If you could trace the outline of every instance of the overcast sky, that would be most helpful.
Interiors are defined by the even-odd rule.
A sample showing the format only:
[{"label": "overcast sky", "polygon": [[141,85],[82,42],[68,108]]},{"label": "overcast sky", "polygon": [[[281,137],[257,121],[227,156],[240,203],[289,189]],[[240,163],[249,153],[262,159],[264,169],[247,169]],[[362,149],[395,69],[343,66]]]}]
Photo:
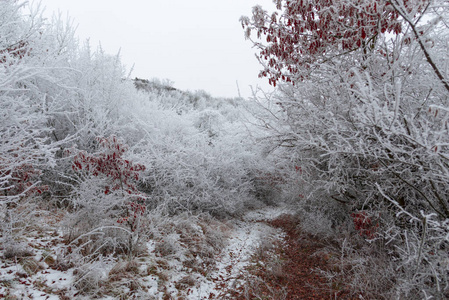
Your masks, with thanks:
[{"label": "overcast sky", "polygon": [[96,46],[100,43],[105,51],[110,54],[116,54],[121,48],[121,58],[128,71],[134,65],[133,77],[169,79],[173,81],[176,88],[193,91],[202,89],[215,96],[238,97],[237,80],[243,97],[250,96],[250,85],[269,89],[266,79],[258,79],[258,72],[261,68],[254,55],[255,51],[250,42],[244,39],[243,30],[239,21],[241,15],[250,16],[252,7],[258,3],[271,12],[274,6],[271,0],[99,0],[42,0],[42,5],[46,7],[46,15],[50,17],[53,12],[61,12],[65,17],[68,13],[78,27],[77,34],[82,41],[90,37],[91,46]]}]

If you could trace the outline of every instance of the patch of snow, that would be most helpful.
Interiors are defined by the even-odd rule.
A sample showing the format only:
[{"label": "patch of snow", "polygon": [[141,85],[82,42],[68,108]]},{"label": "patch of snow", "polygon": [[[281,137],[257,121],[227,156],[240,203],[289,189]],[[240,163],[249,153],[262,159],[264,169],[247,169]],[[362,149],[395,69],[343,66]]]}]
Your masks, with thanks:
[{"label": "patch of snow", "polygon": [[248,212],[243,216],[243,220],[247,221],[248,222],[254,222],[267,220],[271,220],[275,219],[280,216],[286,214],[291,214],[294,209],[288,206],[284,205],[280,206],[275,206],[277,207],[268,206],[257,210],[253,210]]}]

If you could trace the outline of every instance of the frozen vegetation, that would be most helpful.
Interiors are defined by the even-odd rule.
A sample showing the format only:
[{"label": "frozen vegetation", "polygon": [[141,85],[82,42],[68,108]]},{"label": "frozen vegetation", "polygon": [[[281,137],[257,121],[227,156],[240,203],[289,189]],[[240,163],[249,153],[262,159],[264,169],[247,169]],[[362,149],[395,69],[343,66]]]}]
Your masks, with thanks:
[{"label": "frozen vegetation", "polygon": [[[286,299],[292,296],[283,281],[284,252],[288,252],[285,231],[270,224],[292,214],[305,244],[317,238],[322,245],[319,252],[308,254],[312,260],[322,256],[329,268],[306,270],[324,278],[327,284],[316,289],[326,289],[332,297],[371,299],[443,299],[449,297],[449,160],[448,9],[446,1],[417,0],[309,1],[311,5],[302,7],[299,1],[276,1],[279,11],[273,15],[255,6],[252,17],[241,18],[247,35],[258,46],[264,75],[278,88],[271,95],[255,89],[252,99],[215,98],[202,91],[188,92],[175,89],[169,81],[129,78],[118,56],[78,41],[72,28],[58,18],[43,20],[39,6],[9,0],[0,2],[0,298],[12,299]],[[320,35],[320,39],[298,38],[303,31]],[[266,281],[268,275],[280,283],[275,289]]]}]

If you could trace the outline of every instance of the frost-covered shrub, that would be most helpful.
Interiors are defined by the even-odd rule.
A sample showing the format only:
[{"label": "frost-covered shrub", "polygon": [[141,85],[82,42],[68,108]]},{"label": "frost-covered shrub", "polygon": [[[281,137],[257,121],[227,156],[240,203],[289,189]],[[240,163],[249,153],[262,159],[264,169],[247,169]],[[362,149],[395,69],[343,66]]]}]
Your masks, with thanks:
[{"label": "frost-covered shrub", "polygon": [[[39,181],[42,169],[55,165],[54,155],[56,146],[48,136],[50,131],[46,126],[48,115],[43,96],[39,90],[37,82],[46,76],[46,72],[40,69],[41,61],[47,59],[50,53],[42,54],[42,49],[47,46],[46,41],[41,39],[40,32],[46,31],[47,27],[37,8],[25,3],[21,4],[11,1],[1,1],[0,6],[0,215],[0,231],[2,247],[19,247],[18,240],[22,233],[31,226],[36,207],[33,200],[48,188]],[[27,12],[25,17],[21,12]],[[47,78],[50,82],[53,78]]]},{"label": "frost-covered shrub", "polygon": [[105,284],[108,278],[108,272],[113,268],[113,263],[110,259],[106,258],[102,258],[95,261],[83,264],[76,267],[74,273],[74,287],[78,290],[81,295],[86,296],[95,297],[101,294],[101,293],[105,288]]},{"label": "frost-covered shrub", "polygon": [[[50,108],[46,107],[45,101],[37,83],[47,74],[44,70],[40,71],[42,59],[46,60],[51,53],[42,54],[42,49],[47,46],[46,41],[41,39],[40,32],[47,32],[47,26],[35,7],[16,3],[12,1],[3,1],[0,5],[0,134],[0,202],[5,203],[14,202],[34,191],[43,192],[38,188],[40,171],[45,166],[54,165],[53,153],[57,150],[49,137],[50,131],[46,126]],[[26,17],[21,14],[21,10],[30,12]],[[47,81],[54,80],[48,76]]]},{"label": "frost-covered shrub", "polygon": [[[268,161],[262,158],[259,150],[253,147],[256,138],[250,136],[246,130],[242,130],[243,122],[227,120],[220,112],[212,109],[198,110],[192,108],[181,115],[172,110],[163,109],[158,105],[158,101],[164,102],[164,98],[147,100],[144,93],[135,103],[136,110],[133,109],[133,117],[140,126],[130,130],[131,134],[125,134],[129,138],[140,137],[130,142],[133,160],[148,166],[139,188],[147,194],[150,207],[160,206],[165,208],[167,212],[172,213],[188,210],[208,211],[217,214],[224,215],[240,211],[245,204],[256,200],[253,193],[255,188],[254,179],[255,174],[264,172],[270,169]],[[186,101],[181,97],[178,101]]]},{"label": "frost-covered shrub", "polygon": [[[278,1],[278,9],[282,15],[270,14],[258,7],[253,10],[253,19],[241,18],[248,37],[252,31],[267,38],[267,43],[257,43],[262,61],[266,61],[260,74],[275,84],[283,81],[274,95],[268,95],[263,109],[255,111],[261,125],[270,132],[273,145],[290,149],[281,156],[284,160],[302,168],[303,182],[309,186],[306,198],[311,207],[304,216],[317,209],[330,219],[335,229],[352,227],[351,238],[358,239],[361,232],[366,240],[377,240],[384,245],[378,251],[385,251],[391,259],[386,265],[385,272],[392,269],[401,270],[397,275],[397,285],[385,286],[382,292],[400,298],[419,293],[424,298],[445,298],[447,293],[446,280],[448,265],[441,262],[448,257],[435,249],[448,248],[446,223],[449,218],[448,137],[448,99],[449,91],[447,65],[448,11],[444,1],[407,1],[397,0],[385,2],[373,0],[359,1],[295,1]],[[345,27],[345,35],[334,35],[341,27]],[[423,258],[424,249],[429,249],[434,254]],[[335,16],[343,17],[349,23],[340,23]],[[305,202],[297,197],[299,203]]]},{"label": "frost-covered shrub", "polygon": [[[171,214],[177,211],[190,210],[207,211],[219,215],[224,215],[241,211],[245,203],[253,200],[251,179],[248,175],[248,170],[252,168],[253,158],[240,148],[230,148],[228,144],[223,144],[219,141],[214,141],[212,146],[205,136],[193,136],[191,141],[179,141],[173,140],[166,144],[161,145],[151,144],[144,144],[145,151],[140,154],[145,160],[147,165],[151,165],[152,169],[146,176],[144,184],[153,205],[163,205]],[[250,157],[239,157],[235,151],[241,151]]]},{"label": "frost-covered shrub", "polygon": [[198,131],[206,133],[211,138],[218,136],[221,128],[223,128],[224,119],[222,115],[216,110],[207,109],[199,112],[196,120],[194,126],[200,130]]},{"label": "frost-covered shrub", "polygon": [[[145,218],[146,208],[144,195],[137,190],[136,183],[139,179],[140,173],[145,170],[145,166],[131,162],[123,157],[129,147],[114,135],[108,138],[98,137],[97,141],[99,145],[99,151],[94,155],[82,151],[75,155],[72,167],[78,175],[80,182],[74,193],[72,201],[75,218],[71,217],[71,227],[68,238],[70,242],[77,239],[77,243],[81,243],[93,236],[96,242],[89,245],[93,250],[92,245],[103,243],[96,251],[100,249],[104,252],[111,248],[118,251],[132,254],[140,241],[140,234]],[[128,235],[124,242],[122,235]],[[121,230],[122,234],[114,235]],[[112,241],[112,246],[107,244]]]}]

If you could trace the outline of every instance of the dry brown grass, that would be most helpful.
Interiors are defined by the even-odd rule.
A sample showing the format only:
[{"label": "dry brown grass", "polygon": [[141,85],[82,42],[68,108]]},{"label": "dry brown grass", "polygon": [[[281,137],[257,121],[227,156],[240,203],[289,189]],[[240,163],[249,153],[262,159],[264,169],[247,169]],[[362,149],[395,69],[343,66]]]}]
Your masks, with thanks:
[{"label": "dry brown grass", "polygon": [[21,264],[24,270],[27,274],[31,276],[44,269],[44,267],[32,257],[28,257],[20,260],[20,264]]},{"label": "dry brown grass", "polygon": [[193,276],[189,275],[185,276],[175,283],[175,286],[179,291],[187,289],[196,285],[196,280]]},{"label": "dry brown grass", "polygon": [[119,262],[110,270],[108,275],[109,281],[120,281],[121,279],[133,277],[134,275],[139,274],[139,262],[135,260],[130,260],[132,261],[121,261]]}]

